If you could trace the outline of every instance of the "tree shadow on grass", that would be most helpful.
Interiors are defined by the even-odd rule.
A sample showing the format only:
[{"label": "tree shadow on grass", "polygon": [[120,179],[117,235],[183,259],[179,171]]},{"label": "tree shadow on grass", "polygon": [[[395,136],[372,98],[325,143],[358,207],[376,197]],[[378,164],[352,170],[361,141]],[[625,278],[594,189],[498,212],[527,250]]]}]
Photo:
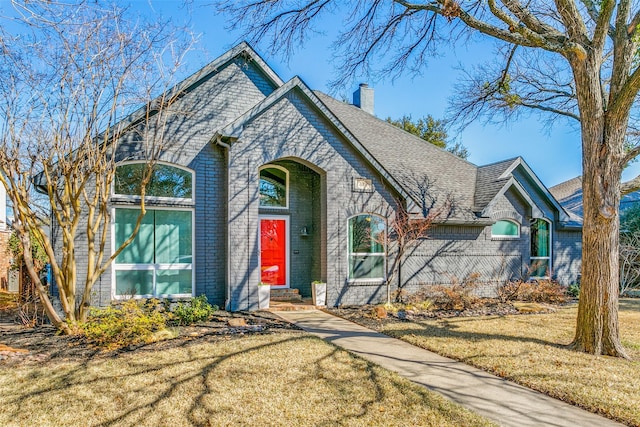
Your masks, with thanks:
[{"label": "tree shadow on grass", "polygon": [[[250,408],[257,403],[230,399],[222,405],[210,398],[220,394],[219,381],[222,376],[230,385],[229,376],[238,371],[251,384],[251,370],[260,369],[260,363],[280,363],[278,376],[293,387],[311,388],[321,382],[323,390],[343,396],[349,394],[350,387],[363,382],[367,385],[358,400],[343,411],[328,412],[314,422],[318,425],[348,424],[378,414],[378,404],[388,398],[385,392],[385,378],[381,378],[375,365],[345,353],[334,346],[317,354],[308,355],[310,364],[299,371],[289,372],[286,358],[264,361],[264,355],[280,354],[292,344],[301,350],[309,346],[309,340],[321,340],[304,333],[290,330],[285,333],[267,332],[273,338],[254,336],[255,341],[243,342],[247,336],[221,336],[215,333],[191,339],[178,339],[95,357],[88,357],[84,360],[52,361],[46,363],[67,363],[73,366],[35,366],[33,371],[43,385],[30,385],[4,399],[5,410],[13,412],[14,419],[25,419],[24,408],[40,402],[54,402],[65,396],[69,399],[83,399],[81,411],[87,411],[86,425],[107,426],[149,423],[161,416],[159,411],[178,404],[178,418],[192,425],[205,425],[211,419],[230,419],[224,411],[227,404],[240,408],[248,405],[246,410],[261,411],[260,407]],[[339,374],[345,363],[349,365],[350,372],[355,372],[357,382],[352,376]],[[113,403],[100,407],[100,396],[117,403],[115,411]],[[230,351],[221,351],[222,341],[231,342]],[[260,384],[255,384],[256,389],[248,392],[263,393]],[[172,350],[178,350],[178,354],[167,354]],[[104,411],[109,416],[95,415]],[[247,360],[254,360],[256,364],[247,364]],[[54,411],[52,421],[59,416]],[[194,391],[185,395],[185,389]]]},{"label": "tree shadow on grass", "polygon": [[[498,340],[507,342],[530,343],[562,349],[570,350],[570,345],[543,339],[542,338],[494,333],[462,331],[457,323],[466,321],[458,319],[454,322],[444,319],[438,322],[413,322],[412,324],[420,326],[419,330],[413,328],[385,330],[385,333],[396,338],[402,338],[408,335],[419,335],[425,337],[443,337],[472,342],[481,341]],[[468,321],[477,321],[477,319],[469,319]]]}]

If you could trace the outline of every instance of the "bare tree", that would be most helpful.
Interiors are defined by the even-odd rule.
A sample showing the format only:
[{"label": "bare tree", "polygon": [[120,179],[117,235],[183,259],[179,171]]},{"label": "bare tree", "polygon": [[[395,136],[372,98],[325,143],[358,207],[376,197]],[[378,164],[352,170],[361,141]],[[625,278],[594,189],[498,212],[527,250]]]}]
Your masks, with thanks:
[{"label": "bare tree", "polygon": [[[115,258],[135,236],[145,213],[144,196],[154,165],[162,146],[164,127],[177,93],[166,91],[189,43],[181,40],[166,22],[145,22],[127,19],[126,11],[114,5],[86,1],[67,3],[43,1],[13,1],[13,16],[2,17],[7,25],[0,26],[0,113],[0,178],[13,205],[15,220],[13,226],[23,246],[24,262],[41,298],[46,314],[54,325],[66,333],[72,333],[74,323],[86,320],[93,285]],[[109,207],[110,193],[115,174],[116,153],[123,142],[137,146],[137,157],[148,160],[145,171],[140,178],[141,208],[135,229],[122,246],[106,254],[107,235],[111,219]],[[56,312],[31,256],[33,234],[43,237],[41,243],[49,259],[52,275],[58,287],[64,318]],[[53,230],[60,243],[55,244],[37,217],[44,211],[51,214]],[[46,206],[37,203],[36,188],[45,194]],[[78,265],[81,261],[84,273],[80,278]]]},{"label": "bare tree", "polygon": [[634,232],[624,233],[621,235],[620,248],[620,293],[623,295],[630,290],[637,287],[640,280],[640,232]]},{"label": "bare tree", "polygon": [[[439,51],[445,43],[453,43],[479,33],[507,44],[504,66],[500,67],[497,78],[480,82],[479,89],[499,94],[483,105],[492,108],[514,109],[529,108],[579,121],[582,141],[584,210],[582,284],[574,347],[585,352],[627,357],[619,337],[618,314],[618,213],[621,192],[629,192],[640,188],[640,176],[622,185],[621,173],[625,166],[640,153],[640,144],[629,145],[626,135],[629,128],[635,129],[636,98],[640,87],[640,63],[637,56],[639,38],[640,6],[631,0],[605,1],[579,0],[498,0],[457,1],[453,0],[382,0],[343,2],[335,0],[289,2],[284,0],[223,1],[220,9],[235,16],[235,25],[243,27],[250,38],[264,40],[275,50],[289,52],[303,42],[321,19],[330,16],[333,21],[340,12],[344,17],[343,31],[334,43],[340,74],[335,83],[345,83],[358,73],[377,73],[384,75],[420,70],[429,56]],[[522,53],[538,76],[515,70],[511,52]],[[543,62],[563,67],[568,73],[544,73]],[[538,84],[537,92],[523,93],[522,88],[534,89]]]},{"label": "bare tree", "polygon": [[386,281],[387,291],[387,303],[390,303],[390,286],[396,279],[398,283],[398,291],[396,295],[396,300],[402,298],[404,284],[402,278],[402,265],[408,255],[408,250],[418,248],[429,236],[431,230],[438,222],[446,219],[455,212],[455,205],[453,196],[448,193],[439,198],[434,191],[434,181],[425,175],[418,177],[413,177],[407,180],[410,187],[414,189],[412,192],[414,197],[419,201],[421,211],[419,215],[412,215],[408,212],[404,203],[400,200],[396,200],[396,210],[388,225],[389,232],[386,238],[390,244],[390,252],[394,254]]}]

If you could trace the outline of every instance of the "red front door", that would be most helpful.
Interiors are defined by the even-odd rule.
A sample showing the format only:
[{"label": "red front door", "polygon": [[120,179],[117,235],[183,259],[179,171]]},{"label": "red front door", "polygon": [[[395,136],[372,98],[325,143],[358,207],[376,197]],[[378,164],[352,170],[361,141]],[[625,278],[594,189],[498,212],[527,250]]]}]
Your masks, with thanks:
[{"label": "red front door", "polygon": [[287,287],[287,223],[286,219],[278,219],[271,218],[260,220],[260,250],[261,282],[275,286]]}]

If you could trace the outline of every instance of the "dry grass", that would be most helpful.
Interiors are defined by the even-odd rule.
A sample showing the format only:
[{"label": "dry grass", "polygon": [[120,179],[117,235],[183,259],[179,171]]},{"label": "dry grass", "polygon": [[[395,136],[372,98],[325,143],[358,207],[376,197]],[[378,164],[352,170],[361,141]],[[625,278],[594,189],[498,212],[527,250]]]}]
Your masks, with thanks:
[{"label": "dry grass", "polygon": [[490,371],[499,375],[600,414],[634,425],[640,425],[640,300],[621,300],[620,309],[620,324],[622,341],[633,361],[603,356],[597,357],[570,350],[567,346],[573,339],[577,310],[575,306],[559,309],[556,313],[539,315],[469,318],[455,318],[409,322],[385,322],[384,332],[413,344]]},{"label": "dry grass", "polygon": [[205,339],[187,341],[182,345],[158,350],[142,349],[113,356],[71,361],[50,361],[43,365],[23,365],[11,368],[0,366],[0,425],[56,425],[108,426],[113,425],[177,425],[352,425],[383,426],[429,425],[438,426],[491,425],[487,421],[447,401],[440,396],[320,340],[300,332],[282,332],[209,342]]}]

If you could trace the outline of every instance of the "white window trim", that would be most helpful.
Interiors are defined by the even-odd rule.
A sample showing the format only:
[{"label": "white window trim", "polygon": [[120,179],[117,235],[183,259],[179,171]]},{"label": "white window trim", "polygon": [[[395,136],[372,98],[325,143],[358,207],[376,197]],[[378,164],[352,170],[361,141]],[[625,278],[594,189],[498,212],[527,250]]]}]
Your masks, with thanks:
[{"label": "white window trim", "polygon": [[497,240],[516,240],[520,238],[521,236],[521,224],[516,221],[511,219],[505,218],[496,221],[496,223],[503,221],[506,221],[515,224],[517,227],[517,235],[505,235],[493,234],[493,225],[495,225],[495,223],[491,225],[491,238]]},{"label": "white window trim", "polygon": [[[386,218],[378,214],[363,212],[351,216],[347,218],[347,279],[348,283],[379,283],[381,284],[385,282],[387,278],[387,234],[388,226]],[[373,216],[383,220],[385,227],[384,231],[385,235],[384,252],[368,253],[354,252],[349,252],[349,245],[351,237],[349,233],[349,223],[352,218],[358,217],[359,216]],[[383,260],[383,277],[375,278],[352,278],[350,271],[350,260],[352,256],[382,256]]]},{"label": "white window trim", "polygon": [[[549,229],[549,256],[545,257],[538,257],[530,256],[530,260],[548,260],[548,271],[550,274],[546,276],[531,276],[531,278],[536,279],[549,279],[553,270],[552,262],[553,250],[553,236],[552,221],[546,218],[542,217],[537,217],[531,219],[536,220],[541,219],[548,223]],[[529,246],[531,251],[531,240]],[[530,232],[530,240],[531,238],[531,230]]]},{"label": "white window trim", "polygon": [[[116,284],[116,271],[149,270],[155,271],[166,270],[192,270],[191,283],[191,294],[165,294],[159,295],[155,294],[156,284],[156,274],[153,275],[152,289],[154,290],[154,294],[134,295],[133,298],[138,299],[154,297],[159,298],[182,298],[195,296],[195,210],[191,208],[160,206],[149,207],[145,206],[146,211],[154,210],[173,211],[190,211],[192,224],[192,263],[176,263],[170,264],[162,263],[158,264],[154,263],[145,263],[135,264],[125,263],[119,264],[114,260],[111,265],[111,300],[125,300],[131,297],[127,295],[117,295]],[[111,225],[110,229],[111,235],[111,254],[117,249],[115,246],[115,213],[116,209],[121,209],[140,210],[140,206],[122,205],[118,205],[111,208]]]},{"label": "white window trim", "polygon": [[[284,167],[279,165],[271,164],[267,164],[259,167],[258,186],[258,200],[259,208],[265,209],[284,210],[289,209],[289,171]],[[285,199],[286,201],[285,206],[265,206],[260,204],[260,174],[264,169],[268,169],[270,168],[274,168],[285,172]]]},{"label": "white window trim", "polygon": [[[145,201],[151,201],[161,203],[189,203],[194,201],[193,195],[195,194],[196,182],[195,183],[196,177],[195,171],[187,167],[164,161],[156,161],[156,165],[165,165],[191,173],[191,190],[192,198],[183,198],[159,196],[153,196],[145,195]],[[141,196],[137,195],[120,194],[115,192],[115,179],[111,184],[111,194],[114,201],[141,201]],[[121,166],[133,164],[145,164],[148,162],[144,160],[129,160],[127,161],[123,161],[116,164],[116,169]]]}]

